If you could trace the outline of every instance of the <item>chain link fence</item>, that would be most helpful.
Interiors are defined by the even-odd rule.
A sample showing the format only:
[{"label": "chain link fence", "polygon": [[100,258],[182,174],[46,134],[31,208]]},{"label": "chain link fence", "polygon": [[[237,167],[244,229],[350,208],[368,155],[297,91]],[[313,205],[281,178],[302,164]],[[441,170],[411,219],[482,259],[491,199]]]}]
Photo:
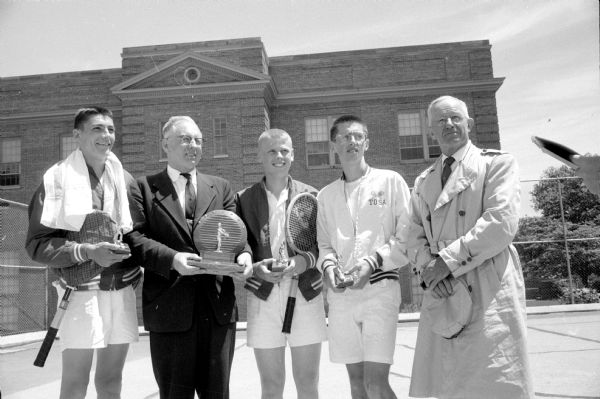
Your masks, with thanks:
[{"label": "chain link fence", "polygon": [[[600,303],[600,200],[583,187],[580,178],[571,176],[521,181],[522,212],[527,216],[521,218],[518,232],[513,243],[519,254],[525,279],[527,306],[536,306],[562,304],[591,303]],[[415,312],[419,309],[423,295],[418,276],[406,273],[406,277],[410,280],[403,289],[411,292],[403,292],[401,312]]]},{"label": "chain link fence", "polygon": [[24,247],[28,224],[27,205],[5,200],[0,200],[0,336],[42,330],[46,329],[56,307],[56,298],[52,306],[49,296],[49,278],[47,268],[31,260],[27,254]]},{"label": "chain link fence", "polygon": [[[522,201],[526,216],[521,218],[519,230],[514,242],[521,259],[525,281],[527,306],[600,302],[600,200],[581,186],[579,179],[567,177],[538,180],[525,180],[521,182]],[[28,220],[26,205],[0,199],[0,336],[47,329],[56,309],[57,296],[51,283],[55,278],[48,268],[31,260],[24,249]],[[402,312],[418,312],[423,294],[418,278],[408,267],[400,271],[400,283],[402,295]],[[235,284],[241,320],[245,320],[245,305],[246,293],[241,284]],[[141,325],[141,284],[137,287],[138,317]]]}]

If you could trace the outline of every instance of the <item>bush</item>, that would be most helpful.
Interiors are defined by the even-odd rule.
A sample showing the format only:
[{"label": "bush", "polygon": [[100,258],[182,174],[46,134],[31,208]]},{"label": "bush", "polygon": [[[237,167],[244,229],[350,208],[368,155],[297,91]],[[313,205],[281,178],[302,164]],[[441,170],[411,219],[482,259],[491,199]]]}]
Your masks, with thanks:
[{"label": "bush", "polygon": [[[600,293],[598,290],[591,288],[576,288],[573,290],[574,302],[575,304],[586,303],[600,303]],[[570,291],[568,287],[563,287],[563,291],[560,300],[563,303],[567,304],[571,304],[571,298]]]}]

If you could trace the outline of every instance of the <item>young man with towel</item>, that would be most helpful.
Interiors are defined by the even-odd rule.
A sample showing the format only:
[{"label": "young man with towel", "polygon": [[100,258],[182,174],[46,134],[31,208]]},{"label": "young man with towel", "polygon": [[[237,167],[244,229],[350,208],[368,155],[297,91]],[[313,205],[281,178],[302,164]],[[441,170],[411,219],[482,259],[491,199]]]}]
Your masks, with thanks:
[{"label": "young man with towel", "polygon": [[[72,242],[67,237],[68,231],[79,232],[88,213],[98,210],[108,213],[125,234],[132,230],[132,223],[127,196],[127,186],[134,181],[130,174],[123,170],[121,163],[111,151],[115,140],[115,130],[111,111],[100,107],[79,109],[75,117],[73,134],[79,146],[64,160],[52,166],[44,175],[43,182],[34,194],[29,207],[29,228],[26,241],[26,249],[32,259],[53,268],[60,268],[91,260],[104,267],[101,273],[90,281],[75,288],[60,327],[62,349],[62,376],[60,398],[85,398],[94,351],[97,350],[95,384],[98,398],[120,398],[122,373],[129,344],[138,340],[138,332],[134,286],[141,276],[141,269],[129,259],[129,255],[112,252],[120,247],[113,243],[103,242],[96,244]],[[61,299],[66,284],[63,280],[54,283]]]}]

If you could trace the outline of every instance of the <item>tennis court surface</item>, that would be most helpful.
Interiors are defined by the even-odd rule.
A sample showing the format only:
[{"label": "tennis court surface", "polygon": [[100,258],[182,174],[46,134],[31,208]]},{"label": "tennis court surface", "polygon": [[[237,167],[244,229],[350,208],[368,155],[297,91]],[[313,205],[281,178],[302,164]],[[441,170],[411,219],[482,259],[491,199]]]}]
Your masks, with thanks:
[{"label": "tennis court surface", "polygon": [[[573,305],[569,311],[561,311],[566,307],[529,308],[528,324],[529,340],[529,351],[532,367],[536,398],[600,399],[600,306]],[[0,388],[4,399],[44,399],[58,397],[61,370],[59,344],[53,348],[44,368],[34,367],[32,363],[41,342],[14,344],[3,343],[0,353]],[[138,343],[131,346],[124,372],[122,398],[127,399],[159,398],[158,390],[152,373],[148,337],[143,335]],[[398,398],[407,398],[418,323],[406,316],[398,325],[397,345],[395,353],[395,363],[391,369],[390,382]],[[260,383],[252,350],[245,345],[245,331],[239,330],[238,334],[230,387],[232,399],[260,398]],[[324,399],[351,398],[345,366],[329,363],[328,347],[326,342],[323,347],[320,377],[320,397]],[[288,351],[287,377],[284,399],[296,398]],[[96,398],[92,381],[88,391],[88,398]]]}]

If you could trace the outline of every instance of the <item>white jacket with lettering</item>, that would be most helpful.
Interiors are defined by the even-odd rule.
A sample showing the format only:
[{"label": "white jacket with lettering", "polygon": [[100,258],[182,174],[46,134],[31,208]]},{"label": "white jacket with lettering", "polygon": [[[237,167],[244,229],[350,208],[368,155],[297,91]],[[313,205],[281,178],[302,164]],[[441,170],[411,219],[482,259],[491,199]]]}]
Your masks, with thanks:
[{"label": "white jacket with lettering", "polygon": [[319,204],[317,223],[317,233],[319,248],[319,258],[316,265],[322,270],[323,262],[332,261],[341,258],[345,270],[350,270],[358,260],[366,259],[375,269],[370,278],[371,283],[387,278],[398,279],[398,269],[408,264],[406,247],[409,218],[410,193],[407,184],[397,172],[383,169],[369,168],[359,183],[359,188],[357,216],[353,219],[348,208],[344,188],[345,181],[344,176],[323,188],[317,196]]}]

